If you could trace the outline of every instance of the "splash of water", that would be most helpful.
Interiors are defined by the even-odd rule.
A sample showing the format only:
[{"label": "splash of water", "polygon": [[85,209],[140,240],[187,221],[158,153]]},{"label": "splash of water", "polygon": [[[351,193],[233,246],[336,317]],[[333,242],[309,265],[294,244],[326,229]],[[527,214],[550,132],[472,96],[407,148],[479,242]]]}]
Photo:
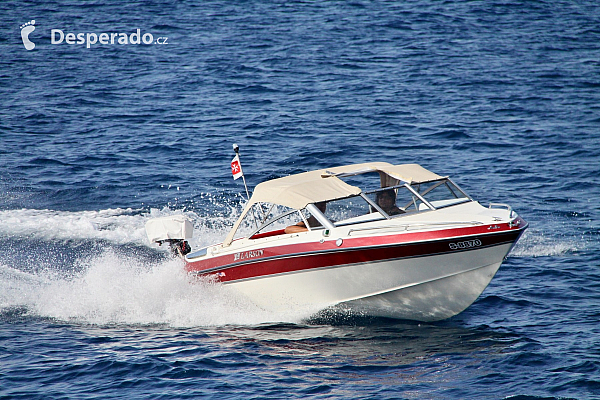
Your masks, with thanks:
[{"label": "splash of water", "polygon": [[103,240],[119,245],[130,244],[155,247],[148,241],[145,231],[145,224],[148,219],[169,215],[184,214],[194,223],[195,235],[193,245],[208,245],[221,240],[239,213],[237,208],[231,207],[230,215],[221,217],[203,217],[192,211],[172,210],[166,207],[160,210],[156,209],[146,210],[122,209],[110,209],[95,211],[86,211],[76,212],[28,209],[12,210],[0,210],[0,236],[12,237],[33,238],[47,241],[92,240]]},{"label": "splash of water", "polygon": [[[28,267],[26,258],[0,259],[0,310],[19,308],[27,310],[27,314],[60,320],[96,324],[164,324],[172,326],[217,326],[230,324],[243,325],[271,322],[298,322],[309,315],[278,315],[264,311],[227,286],[207,280],[193,279],[185,273],[181,260],[153,261],[124,252],[120,245],[157,246],[148,242],[144,227],[147,219],[182,213],[194,222],[195,236],[192,247],[221,241],[241,207],[232,207],[228,215],[204,217],[192,211],[172,210],[168,208],[149,210],[115,209],[75,212],[24,209],[20,210],[0,211],[0,237],[15,238],[33,238],[46,242],[65,242],[68,249],[73,247],[74,263],[55,261],[34,272]],[[87,240],[109,242],[104,251],[83,257],[77,249],[77,244]]]},{"label": "splash of water", "polygon": [[534,257],[559,256],[582,250],[584,246],[582,242],[571,238],[559,237],[548,237],[543,233],[530,228],[523,235],[511,252],[509,256],[518,257]]},{"label": "splash of water", "polygon": [[68,212],[48,210],[23,209],[0,211],[0,236],[26,237],[47,240],[65,240],[100,239],[120,244],[136,242],[140,242],[144,237],[144,225],[146,217],[135,210],[129,209],[111,209],[95,211]]},{"label": "splash of water", "polygon": [[113,250],[108,250],[99,256],[81,261],[84,265],[83,272],[71,275],[48,270],[35,274],[26,273],[4,266],[0,266],[0,309],[24,307],[30,315],[40,316],[64,321],[97,324],[164,324],[175,327],[237,325],[251,325],[266,322],[300,322],[307,315],[279,315],[262,310],[228,287],[208,279],[198,280],[187,275],[180,260],[168,260],[150,266],[144,265],[131,255],[125,256],[117,253]]}]

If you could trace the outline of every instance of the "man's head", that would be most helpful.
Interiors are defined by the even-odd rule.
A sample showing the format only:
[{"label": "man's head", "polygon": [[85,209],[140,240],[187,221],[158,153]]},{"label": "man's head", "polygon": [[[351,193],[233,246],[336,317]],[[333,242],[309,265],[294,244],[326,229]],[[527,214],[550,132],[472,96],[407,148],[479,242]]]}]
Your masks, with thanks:
[{"label": "man's head", "polygon": [[389,189],[377,193],[377,204],[385,210],[386,210],[395,205],[395,200],[396,196],[394,191],[393,189]]}]

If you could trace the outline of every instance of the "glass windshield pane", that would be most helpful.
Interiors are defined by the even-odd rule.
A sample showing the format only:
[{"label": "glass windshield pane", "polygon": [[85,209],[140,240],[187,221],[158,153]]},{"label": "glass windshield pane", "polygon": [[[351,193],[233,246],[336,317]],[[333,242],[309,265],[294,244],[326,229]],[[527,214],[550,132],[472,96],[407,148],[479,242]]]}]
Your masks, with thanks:
[{"label": "glass windshield pane", "polygon": [[383,209],[388,215],[392,217],[409,213],[414,212],[419,210],[419,206],[422,202],[405,186],[401,186],[393,188],[387,188],[375,191],[368,194],[368,197]]},{"label": "glass windshield pane", "polygon": [[358,196],[342,199],[341,199],[328,202],[325,214],[331,221],[341,221],[367,214],[370,212],[367,201]]},{"label": "glass windshield pane", "polygon": [[244,217],[240,224],[240,225],[235,234],[235,238],[246,237],[252,232],[256,230],[261,224],[260,210],[258,204],[254,204],[251,209]]},{"label": "glass windshield pane", "polygon": [[469,200],[468,196],[457,188],[450,180],[441,180],[412,186],[413,188],[435,207],[438,208],[458,203]]},{"label": "glass windshield pane", "polygon": [[385,218],[373,209],[365,199],[360,196],[353,196],[348,198],[340,199],[327,202],[327,206],[324,214],[329,220],[337,226]]},{"label": "glass windshield pane", "polygon": [[269,205],[262,204],[262,211],[257,210],[256,215],[260,212],[260,229],[256,231],[256,225],[254,225],[253,233],[253,237],[259,234],[263,234],[269,232],[273,232],[282,230],[286,227],[297,223],[302,220],[300,216],[296,210],[283,206],[267,204]]}]

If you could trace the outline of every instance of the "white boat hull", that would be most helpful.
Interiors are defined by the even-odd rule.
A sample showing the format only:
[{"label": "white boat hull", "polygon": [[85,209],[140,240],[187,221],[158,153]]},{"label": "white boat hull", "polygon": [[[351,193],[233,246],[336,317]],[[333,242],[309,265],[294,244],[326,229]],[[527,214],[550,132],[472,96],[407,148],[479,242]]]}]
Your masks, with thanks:
[{"label": "white boat hull", "polygon": [[247,296],[251,301],[269,311],[285,313],[291,312],[309,315],[332,306],[340,306],[360,314],[375,316],[426,321],[446,319],[459,313],[469,306],[478,298],[494,276],[511,247],[512,243],[504,243],[493,247],[479,248],[461,252],[350,264],[284,273],[230,282],[226,284]]}]

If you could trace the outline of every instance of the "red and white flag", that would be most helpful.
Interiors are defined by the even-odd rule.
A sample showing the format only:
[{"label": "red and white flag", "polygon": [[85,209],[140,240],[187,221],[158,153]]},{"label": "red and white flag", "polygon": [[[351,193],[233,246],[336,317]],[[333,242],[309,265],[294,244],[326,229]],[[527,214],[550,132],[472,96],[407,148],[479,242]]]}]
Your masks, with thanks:
[{"label": "red and white flag", "polygon": [[231,170],[233,175],[234,181],[243,176],[243,173],[238,155],[236,155],[232,161],[231,164]]}]

